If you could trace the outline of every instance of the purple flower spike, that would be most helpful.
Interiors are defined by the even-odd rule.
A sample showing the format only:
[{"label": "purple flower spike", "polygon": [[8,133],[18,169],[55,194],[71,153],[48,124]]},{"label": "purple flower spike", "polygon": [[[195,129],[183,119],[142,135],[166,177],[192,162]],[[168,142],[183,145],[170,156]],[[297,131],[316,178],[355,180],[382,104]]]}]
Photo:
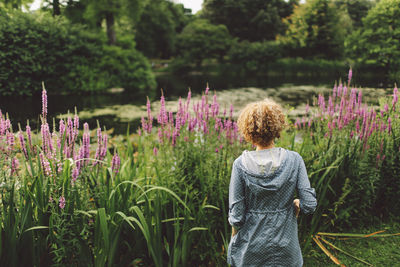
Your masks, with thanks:
[{"label": "purple flower spike", "polygon": [[29,125],[27,125],[26,128],[26,132],[28,140],[29,146],[32,147],[31,131],[31,129]]},{"label": "purple flower spike", "polygon": [[350,84],[352,77],[352,69],[350,68],[348,75],[348,84]]},{"label": "purple flower spike", "polygon": [[117,153],[115,153],[112,159],[111,169],[113,170],[115,174],[118,174],[120,167],[120,159]]},{"label": "purple flower spike", "polygon": [[205,95],[208,95],[209,89],[208,83],[205,91]]},{"label": "purple flower spike", "polygon": [[17,170],[19,166],[19,162],[17,158],[15,156],[12,161],[11,170],[11,175],[17,172]]},{"label": "purple flower spike", "polygon": [[19,139],[21,148],[26,159],[28,159],[28,156],[25,144],[24,136],[23,136],[22,132],[19,132]]},{"label": "purple flower spike", "polygon": [[79,175],[79,171],[78,168],[75,168],[72,173],[72,178],[71,182],[73,186],[74,185]]},{"label": "purple flower spike", "polygon": [[157,156],[158,154],[158,149],[155,147],[154,146],[153,152],[154,156]]},{"label": "purple flower spike", "polygon": [[66,204],[64,196],[60,196],[59,201],[59,206],[62,210],[63,209],[65,208],[65,204]]},{"label": "purple flower spike", "polygon": [[392,126],[392,122],[390,116],[388,119],[388,132],[391,133]]},{"label": "purple flower spike", "polygon": [[47,112],[47,93],[45,89],[43,87],[42,96],[42,111],[43,119],[46,120]]},{"label": "purple flower spike", "polygon": [[398,102],[398,90],[396,86],[393,91],[393,95],[392,106],[393,111],[395,111],[395,107],[397,102]]}]

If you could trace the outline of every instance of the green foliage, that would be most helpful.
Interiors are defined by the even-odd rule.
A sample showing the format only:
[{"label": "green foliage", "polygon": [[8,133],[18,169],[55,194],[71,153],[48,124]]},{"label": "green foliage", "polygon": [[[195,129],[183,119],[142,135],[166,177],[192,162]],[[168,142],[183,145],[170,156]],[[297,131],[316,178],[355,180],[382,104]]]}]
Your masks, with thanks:
[{"label": "green foliage", "polygon": [[131,90],[142,92],[146,89],[155,87],[155,82],[146,59],[130,45],[123,47],[109,48],[105,46],[103,38],[98,34],[85,30],[82,26],[72,25],[61,18],[53,18],[48,15],[40,14],[34,15],[16,12],[8,14],[0,14],[0,94],[7,95],[15,94],[22,95],[30,95],[41,90],[42,80],[48,88],[52,88],[52,93],[90,92],[99,91],[118,86]]},{"label": "green foliage", "polygon": [[276,41],[260,42],[252,42],[244,41],[235,43],[231,48],[228,55],[228,59],[231,64],[239,66],[246,72],[259,73],[267,72],[268,68],[270,64],[278,59],[281,55],[281,48]]},{"label": "green foliage", "polygon": [[293,14],[283,21],[288,26],[284,36],[279,36],[278,39],[286,48],[291,56],[314,57],[319,57],[331,59],[342,56],[342,49],[345,31],[344,25],[340,23],[340,16],[333,3],[327,0],[310,0],[305,3],[300,5],[295,8]]},{"label": "green foliage", "polygon": [[296,0],[287,1],[279,0],[266,1],[262,0],[205,0],[203,5],[204,9],[202,13],[202,16],[208,19],[214,24],[222,24],[226,26],[232,36],[237,37],[241,40],[258,41],[273,40],[277,34],[284,32],[285,27],[281,19],[289,16],[292,12],[294,4],[299,2]]},{"label": "green foliage", "polygon": [[362,19],[366,17],[369,10],[376,4],[376,0],[335,0],[334,2],[337,10],[339,11],[344,10],[348,15],[351,20],[352,28],[357,29],[361,27],[362,27]]},{"label": "green foliage", "polygon": [[375,7],[369,10],[368,14],[363,21],[363,27],[355,32],[347,38],[345,45],[347,55],[359,65],[365,64],[366,65],[382,69],[387,73],[395,73],[399,70],[400,62],[398,59],[400,55],[399,40],[400,42],[400,23],[398,19],[400,12],[400,1],[396,0],[382,0],[377,3]]},{"label": "green foliage", "polygon": [[203,19],[197,19],[187,25],[178,37],[178,44],[179,54],[184,58],[186,62],[191,62],[196,63],[197,66],[200,66],[204,59],[208,59],[213,58],[221,61],[228,51],[232,43],[232,39],[225,25],[214,25]]},{"label": "green foliage", "polygon": [[22,6],[23,7],[27,8],[29,3],[30,4],[34,1],[32,0],[4,0],[0,2],[0,8],[12,9],[16,9],[21,10]]},{"label": "green foliage", "polygon": [[177,4],[164,0],[158,0],[156,1],[152,1],[146,5],[140,18],[140,20],[136,27],[135,38],[137,45],[137,49],[142,52],[148,57],[153,58],[169,58],[175,54],[177,38],[177,34],[181,32],[185,26],[189,21],[189,16],[185,14],[185,11],[182,4]]}]

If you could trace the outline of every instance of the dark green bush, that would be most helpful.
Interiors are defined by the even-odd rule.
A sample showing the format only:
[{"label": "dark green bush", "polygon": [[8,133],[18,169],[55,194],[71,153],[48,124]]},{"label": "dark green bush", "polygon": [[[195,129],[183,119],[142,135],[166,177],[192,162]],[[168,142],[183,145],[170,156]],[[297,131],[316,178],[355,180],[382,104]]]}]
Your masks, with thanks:
[{"label": "dark green bush", "polygon": [[244,42],[239,42],[232,46],[232,47],[228,54],[229,60],[231,64],[239,66],[246,71],[257,72],[263,72],[267,70],[270,63],[276,61],[281,55],[281,50],[277,42],[272,41],[260,42],[254,42],[242,41]]},{"label": "dark green bush", "polygon": [[105,40],[99,33],[90,32],[81,26],[72,25],[62,18],[56,18],[43,14],[26,14],[19,12],[8,13],[0,13],[0,95],[28,95],[41,90],[41,82],[44,82],[50,93],[64,93],[89,92],[105,90],[111,87],[123,87],[130,90],[136,90],[143,91],[156,85],[147,60],[131,46],[122,48],[104,46]]}]

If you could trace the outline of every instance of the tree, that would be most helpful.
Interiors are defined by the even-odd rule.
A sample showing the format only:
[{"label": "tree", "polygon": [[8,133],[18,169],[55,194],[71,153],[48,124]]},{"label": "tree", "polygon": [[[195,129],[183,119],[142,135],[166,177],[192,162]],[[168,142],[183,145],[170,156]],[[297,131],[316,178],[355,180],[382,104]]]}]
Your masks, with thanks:
[{"label": "tree", "polygon": [[22,10],[20,9],[24,6],[25,8],[29,7],[27,5],[33,2],[33,0],[2,0],[0,3],[0,8],[8,8]]},{"label": "tree", "polygon": [[376,0],[335,0],[334,2],[338,9],[343,10],[344,8],[346,12],[349,16],[352,22],[352,26],[356,29],[356,28],[360,28],[362,25],[362,18],[366,17],[369,10],[376,4]]},{"label": "tree", "polygon": [[194,62],[198,66],[200,66],[204,59],[214,58],[221,61],[229,49],[232,42],[232,38],[230,35],[228,30],[225,25],[213,25],[208,20],[202,19],[196,19],[187,25],[179,36],[178,41],[179,54],[183,56],[187,62]]},{"label": "tree", "polygon": [[84,16],[95,25],[101,25],[101,21],[106,20],[106,31],[109,45],[115,45],[117,40],[116,33],[115,25],[118,20],[122,18],[126,18],[130,20],[134,24],[136,23],[142,11],[145,4],[147,4],[147,1],[133,0],[88,0],[87,5]]},{"label": "tree", "polygon": [[177,34],[181,32],[190,19],[189,15],[185,14],[185,10],[182,4],[177,4],[164,0],[153,0],[144,8],[139,21],[136,27],[135,38],[138,50],[143,52],[146,56],[156,58],[169,58],[174,54],[175,50]]},{"label": "tree", "polygon": [[222,24],[227,26],[231,35],[242,40],[256,41],[273,40],[278,33],[284,33],[285,26],[282,22],[282,18],[289,16],[292,12],[294,4],[298,3],[298,0],[291,0],[287,1],[283,0],[204,0],[202,16],[214,24]]},{"label": "tree", "polygon": [[400,67],[400,19],[400,0],[382,0],[376,4],[376,6],[369,11],[367,16],[363,20],[363,27],[359,30],[353,33],[346,41],[345,45],[347,53],[356,63],[376,66],[383,69],[388,74],[398,71]]},{"label": "tree", "polygon": [[291,55],[307,57],[314,56],[322,57],[330,59],[341,57],[344,38],[346,31],[346,27],[342,24],[340,24],[340,13],[329,0],[308,0],[305,4],[301,4],[295,8],[293,14],[283,21],[288,26],[284,36],[278,36],[278,40],[290,51]]}]

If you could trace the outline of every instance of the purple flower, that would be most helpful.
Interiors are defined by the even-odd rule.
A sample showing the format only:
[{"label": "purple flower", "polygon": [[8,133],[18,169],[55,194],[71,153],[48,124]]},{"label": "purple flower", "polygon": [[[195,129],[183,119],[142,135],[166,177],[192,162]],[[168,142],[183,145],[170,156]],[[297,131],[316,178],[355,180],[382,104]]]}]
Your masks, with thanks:
[{"label": "purple flower", "polygon": [[348,75],[348,84],[350,84],[352,77],[352,69],[350,68]]},{"label": "purple flower", "polygon": [[25,144],[24,137],[21,131],[19,133],[19,139],[21,148],[24,155],[27,160],[28,158],[27,150]]},{"label": "purple flower", "polygon": [[[87,123],[84,123],[84,131],[82,139],[83,149],[83,158],[87,159],[90,158],[90,136],[89,127]],[[86,163],[87,161],[88,160],[83,161]]]},{"label": "purple flower", "polygon": [[43,119],[46,120],[47,112],[47,93],[45,89],[43,87],[42,96],[42,111]]},{"label": "purple flower", "polygon": [[207,84],[205,92],[205,95],[208,95],[209,89],[208,82]]},{"label": "purple flower", "polygon": [[65,208],[65,204],[66,204],[64,196],[60,196],[59,201],[59,206],[62,210],[63,209]]},{"label": "purple flower", "polygon": [[154,146],[153,152],[154,156],[157,156],[158,154],[158,149],[155,147]]},{"label": "purple flower", "polygon": [[12,133],[7,130],[6,135],[6,140],[9,152],[11,152],[12,151],[15,144],[15,138],[13,134],[14,133]]},{"label": "purple flower", "polygon": [[396,86],[393,91],[393,95],[392,106],[393,111],[395,111],[395,107],[397,102],[398,102],[398,90]]},{"label": "purple flower", "polygon": [[12,161],[11,168],[11,175],[15,173],[16,173],[17,170],[19,166],[19,162],[17,158],[15,156]]},{"label": "purple flower", "polygon": [[118,174],[120,167],[120,159],[117,153],[115,153],[112,159],[111,168],[114,172],[116,174]]},{"label": "purple flower", "polygon": [[71,182],[73,186],[74,185],[79,175],[79,171],[78,168],[75,168],[72,173],[72,178]]},{"label": "purple flower", "polygon": [[388,121],[388,132],[390,133],[392,128],[391,119],[389,116]]},{"label": "purple flower", "polygon": [[163,94],[161,95],[160,104],[160,110],[159,114],[157,118],[157,122],[162,125],[167,123],[167,119],[168,120],[166,111],[165,106],[165,99]]}]

